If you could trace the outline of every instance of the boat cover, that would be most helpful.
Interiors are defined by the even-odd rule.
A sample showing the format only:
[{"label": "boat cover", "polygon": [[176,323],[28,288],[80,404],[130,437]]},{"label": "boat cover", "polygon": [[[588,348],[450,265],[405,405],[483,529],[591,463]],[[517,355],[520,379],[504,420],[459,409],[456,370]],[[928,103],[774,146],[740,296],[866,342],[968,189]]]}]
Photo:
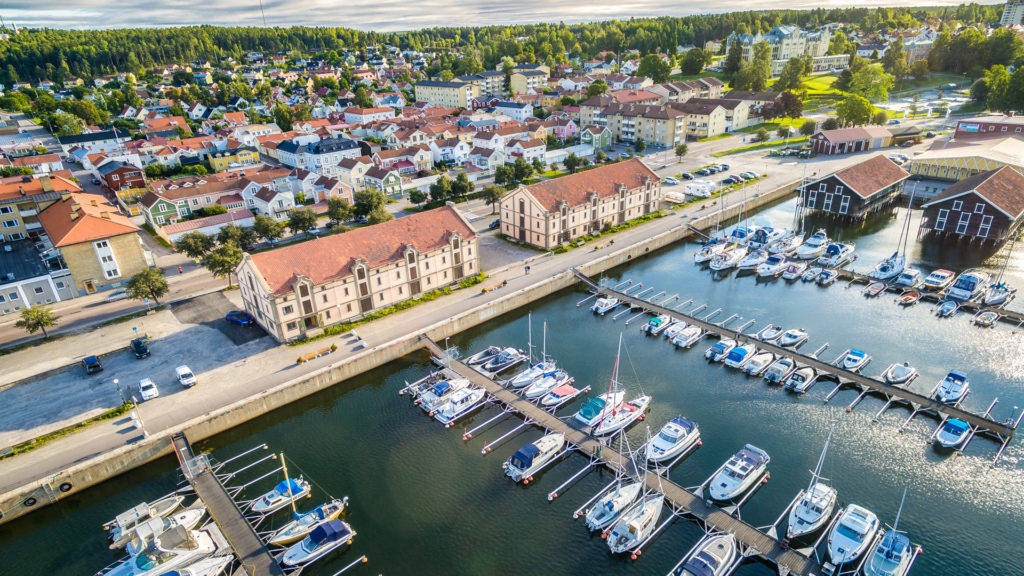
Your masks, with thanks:
[{"label": "boat cover", "polygon": [[719,561],[709,553],[702,551],[692,558],[684,565],[683,574],[691,574],[694,576],[714,576]]},{"label": "boat cover", "polygon": [[959,436],[968,430],[968,424],[962,420],[956,419],[950,419],[945,423],[944,429]]},{"label": "boat cover", "polygon": [[309,535],[310,540],[317,545],[330,541],[336,541],[344,539],[351,533],[345,523],[339,520],[332,520],[316,527]]},{"label": "boat cover", "polygon": [[303,487],[294,479],[289,479],[285,481],[279,482],[275,488],[275,491],[282,495],[286,495],[289,494],[289,484],[290,486],[291,494],[297,494],[303,491]]},{"label": "boat cover", "polygon": [[551,391],[552,395],[560,397],[569,395],[576,391],[576,388],[570,384],[565,384],[558,387]]},{"label": "boat cover", "polygon": [[512,465],[521,470],[524,470],[532,465],[534,457],[541,452],[539,448],[532,443],[528,443],[522,447],[512,456],[511,461]]},{"label": "boat cover", "polygon": [[727,359],[728,360],[736,361],[741,360],[747,355],[747,349],[740,347],[734,349],[728,354]]},{"label": "boat cover", "polygon": [[682,417],[675,417],[670,422],[679,426],[688,433],[693,430],[695,426],[694,422],[686,418]]},{"label": "boat cover", "polygon": [[961,371],[955,370],[951,370],[948,375],[947,378],[953,382],[962,383],[967,381],[967,374]]},{"label": "boat cover", "polygon": [[863,351],[856,349],[851,349],[849,356],[855,357],[859,359],[860,358],[864,357],[866,355]]},{"label": "boat cover", "polygon": [[591,400],[580,409],[580,414],[587,419],[591,419],[599,415],[604,408],[606,403],[604,399],[599,398],[595,398]]},{"label": "boat cover", "polygon": [[830,244],[825,251],[828,256],[835,256],[839,254],[840,250],[839,245],[835,244]]},{"label": "boat cover", "polygon": [[885,534],[878,548],[878,553],[884,554],[885,559],[899,563],[904,555],[910,551],[910,540],[908,536],[894,530],[888,530]]},{"label": "boat cover", "polygon": [[431,393],[438,397],[444,396],[452,387],[448,381],[443,381],[433,386],[430,390]]}]

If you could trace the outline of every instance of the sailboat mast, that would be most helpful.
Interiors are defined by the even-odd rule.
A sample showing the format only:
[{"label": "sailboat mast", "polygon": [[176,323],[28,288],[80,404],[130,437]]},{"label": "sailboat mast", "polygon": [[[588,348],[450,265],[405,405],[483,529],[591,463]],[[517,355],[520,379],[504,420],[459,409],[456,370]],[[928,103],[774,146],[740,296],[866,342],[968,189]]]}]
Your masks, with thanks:
[{"label": "sailboat mast", "polygon": [[916,194],[917,181],[915,181],[910,198],[908,202],[908,212],[904,223],[901,229],[900,245],[898,245],[898,251],[902,251],[905,256],[907,246],[909,241],[909,234],[910,220],[913,202]]},{"label": "sailboat mast", "polygon": [[820,474],[834,429],[834,422],[831,426],[830,431],[823,448],[822,452],[819,457],[819,460],[813,473],[808,488],[808,493],[809,493],[820,476]]},{"label": "sailboat mast", "polygon": [[901,500],[901,503],[899,507],[895,521],[893,525],[893,531],[897,531],[900,518],[904,504],[907,490],[905,487],[903,493]]},{"label": "sailboat mast", "polygon": [[292,492],[292,486],[288,475],[287,468],[283,452],[280,455],[282,466],[282,470],[284,474],[286,486],[287,494],[291,501],[291,505],[293,510],[293,514],[297,514],[297,511],[294,496]]},{"label": "sailboat mast", "polygon": [[529,361],[532,366],[533,363],[533,354],[532,331],[532,313],[528,315],[528,343]]},{"label": "sailboat mast", "polygon": [[542,352],[542,356],[541,361],[547,361],[546,348],[546,320],[543,324]]}]

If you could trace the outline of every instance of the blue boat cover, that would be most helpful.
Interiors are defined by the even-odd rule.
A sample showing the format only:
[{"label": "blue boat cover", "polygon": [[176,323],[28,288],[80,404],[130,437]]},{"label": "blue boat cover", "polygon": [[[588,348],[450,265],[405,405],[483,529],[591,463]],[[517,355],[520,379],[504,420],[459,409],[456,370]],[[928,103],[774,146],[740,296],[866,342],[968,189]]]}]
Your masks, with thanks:
[{"label": "blue boat cover", "polygon": [[958,382],[967,382],[967,374],[961,371],[953,370],[949,372],[947,377],[951,380]]},{"label": "blue boat cover", "polygon": [[694,422],[686,418],[680,416],[673,418],[671,422],[678,425],[682,428],[688,432],[692,430],[695,426]]},{"label": "blue boat cover", "polygon": [[332,520],[318,526],[310,533],[309,538],[314,544],[319,545],[326,542],[342,540],[349,536],[350,531],[343,521],[337,520]]},{"label": "blue boat cover", "polygon": [[826,253],[831,256],[833,255],[837,255],[839,253],[840,249],[838,245],[836,244],[830,244],[827,248]]},{"label": "blue boat cover", "polygon": [[287,495],[289,492],[289,483],[291,488],[291,494],[297,494],[303,491],[303,487],[294,479],[288,479],[288,480],[280,482],[275,486],[275,491],[283,495]]},{"label": "blue boat cover", "polygon": [[962,420],[956,419],[951,419],[946,422],[944,427],[946,430],[960,434],[968,430],[968,424]]},{"label": "blue boat cover", "polygon": [[747,350],[743,348],[736,348],[731,351],[727,356],[727,360],[740,360],[744,358],[747,354]]},{"label": "blue boat cover", "polygon": [[430,392],[437,396],[442,396],[448,392],[452,388],[451,384],[447,381],[443,381],[431,387]]},{"label": "blue boat cover", "polygon": [[702,551],[688,561],[683,568],[684,572],[687,572],[696,576],[714,576],[718,561],[712,555]]},{"label": "blue boat cover", "polygon": [[584,418],[591,419],[599,415],[604,408],[606,403],[602,398],[594,398],[581,408],[580,413]]},{"label": "blue boat cover", "polygon": [[511,459],[512,465],[521,470],[524,470],[532,465],[534,457],[541,451],[532,443],[528,443],[515,452]]},{"label": "blue boat cover", "polygon": [[849,355],[852,356],[858,357],[862,357],[866,355],[863,351],[856,349],[851,349]]}]

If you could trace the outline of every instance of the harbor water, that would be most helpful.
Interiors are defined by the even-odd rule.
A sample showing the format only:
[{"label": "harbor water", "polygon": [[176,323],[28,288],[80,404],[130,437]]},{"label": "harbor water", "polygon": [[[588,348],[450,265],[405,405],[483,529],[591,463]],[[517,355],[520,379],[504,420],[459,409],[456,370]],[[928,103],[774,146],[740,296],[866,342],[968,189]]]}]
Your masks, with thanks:
[{"label": "harbor water", "polygon": [[[654,396],[650,414],[627,434],[634,447],[675,415],[698,420],[704,444],[672,471],[670,479],[684,486],[698,485],[742,445],[752,443],[771,454],[770,480],[742,509],[742,518],[754,525],[769,525],[808,481],[832,422],[836,429],[822,473],[837,488],[841,504],[855,503],[874,511],[883,523],[893,523],[904,487],[908,494],[899,527],[924,549],[911,574],[979,576],[1018,573],[1024,510],[1023,440],[1012,442],[997,467],[989,467],[999,445],[985,438],[974,439],[964,454],[956,457],[926,444],[938,420],[920,415],[900,434],[908,410],[894,407],[872,422],[883,400],[871,396],[848,414],[845,409],[858,392],[844,389],[828,405],[821,402],[833,386],[826,380],[800,397],[702,359],[708,340],[688,351],[676,350],[663,338],[646,337],[639,330],[647,318],[595,316],[575,304],[587,294],[570,288],[450,339],[466,354],[492,344],[526,347],[528,313],[532,318],[535,353],[541,352],[542,326],[547,323],[546,351],[583,386],[591,385],[597,394],[608,385],[620,331],[625,337],[619,377],[631,396],[643,392]],[[514,485],[502,474],[501,463],[524,443],[540,437],[543,432],[529,426],[485,456],[481,446],[521,423],[513,416],[463,442],[462,430],[499,412],[492,406],[447,430],[396,392],[430,370],[427,354],[417,353],[292,404],[196,446],[222,460],[262,442],[286,454],[290,470],[314,481],[314,498],[301,504],[307,510],[329,496],[351,498],[346,518],[358,532],[351,549],[330,555],[304,573],[329,576],[364,553],[370,560],[354,574],[546,574],[665,574],[703,534],[697,524],[679,518],[634,561],[610,554],[600,535],[590,535],[572,513],[612,478],[607,471],[596,469],[549,502],[546,495],[585,464],[586,458],[573,454],[543,472],[528,486]],[[980,413],[998,396],[993,419],[1015,418],[1024,404],[1024,359],[1021,330],[1005,324],[989,330],[972,326],[967,315],[938,319],[927,302],[901,308],[890,294],[868,300],[856,286],[757,281],[754,275],[717,277],[692,262],[693,244],[678,244],[614,270],[603,279],[611,283],[631,279],[723,312],[715,320],[738,314],[732,328],[750,320],[806,329],[811,336],[804,353],[829,343],[821,357],[830,360],[848,348],[861,348],[874,358],[862,372],[875,377],[893,362],[910,362],[922,373],[911,388],[925,394],[952,368],[966,370],[973,388],[963,407]],[[106,548],[101,524],[129,507],[172,490],[179,478],[174,458],[166,458],[0,527],[0,575],[91,575],[117,557]],[[832,235],[856,242],[859,258],[851,267],[864,272],[895,250],[906,210],[900,208],[893,219],[881,214],[849,229],[827,219],[807,221],[808,230],[824,225]],[[982,264],[998,273],[1007,252],[980,255],[976,248],[928,245],[912,236],[907,259],[927,272],[939,267],[957,270]],[[790,226],[795,202],[788,200],[755,216],[755,222]],[[1023,259],[1015,255],[1007,266],[1006,279],[1013,286],[1024,287]],[[776,572],[767,564],[748,560],[735,574],[767,576]],[[272,487],[276,476],[247,490],[248,498]],[[910,230],[916,234],[918,212],[912,213]]]}]

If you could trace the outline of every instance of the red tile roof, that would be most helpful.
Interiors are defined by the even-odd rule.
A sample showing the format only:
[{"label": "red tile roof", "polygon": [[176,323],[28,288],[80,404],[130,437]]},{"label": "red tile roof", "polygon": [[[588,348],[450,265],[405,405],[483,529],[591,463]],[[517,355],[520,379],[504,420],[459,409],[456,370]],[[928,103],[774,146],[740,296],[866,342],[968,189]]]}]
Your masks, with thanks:
[{"label": "red tile roof", "polygon": [[606,165],[574,174],[541,182],[526,187],[530,194],[549,211],[557,210],[560,204],[564,201],[571,207],[586,203],[589,196],[594,193],[603,198],[616,194],[620,185],[625,185],[627,189],[633,189],[643,185],[648,178],[655,182],[660,182],[659,177],[639,159],[635,158],[625,161]]},{"label": "red tile roof", "polygon": [[892,161],[880,154],[869,159],[848,167],[834,174],[838,178],[862,198],[867,198],[879,191],[903,180],[909,177],[909,173]]},{"label": "red tile roof", "polygon": [[81,188],[68,178],[54,175],[33,178],[29,176],[14,176],[0,179],[0,202],[52,192],[81,192]]},{"label": "red tile roof", "polygon": [[196,219],[168,224],[162,228],[165,233],[169,235],[171,234],[182,233],[200,229],[209,226],[232,223],[253,217],[253,214],[249,209],[238,210]]},{"label": "red tile roof", "polygon": [[56,154],[43,154],[41,155],[36,155],[16,157],[11,160],[11,164],[14,166],[23,167],[36,166],[45,163],[60,163],[60,157]]},{"label": "red tile roof", "polygon": [[972,192],[980,196],[993,206],[1008,215],[1011,220],[1015,220],[1024,214],[1024,176],[1009,166],[1004,166],[998,169],[977,174],[954,183],[936,196],[923,206],[926,208]]},{"label": "red tile roof", "polygon": [[71,193],[39,213],[38,217],[40,222],[55,246],[60,247],[138,232],[139,228],[126,217],[119,213],[117,207],[110,203],[101,194]]}]

